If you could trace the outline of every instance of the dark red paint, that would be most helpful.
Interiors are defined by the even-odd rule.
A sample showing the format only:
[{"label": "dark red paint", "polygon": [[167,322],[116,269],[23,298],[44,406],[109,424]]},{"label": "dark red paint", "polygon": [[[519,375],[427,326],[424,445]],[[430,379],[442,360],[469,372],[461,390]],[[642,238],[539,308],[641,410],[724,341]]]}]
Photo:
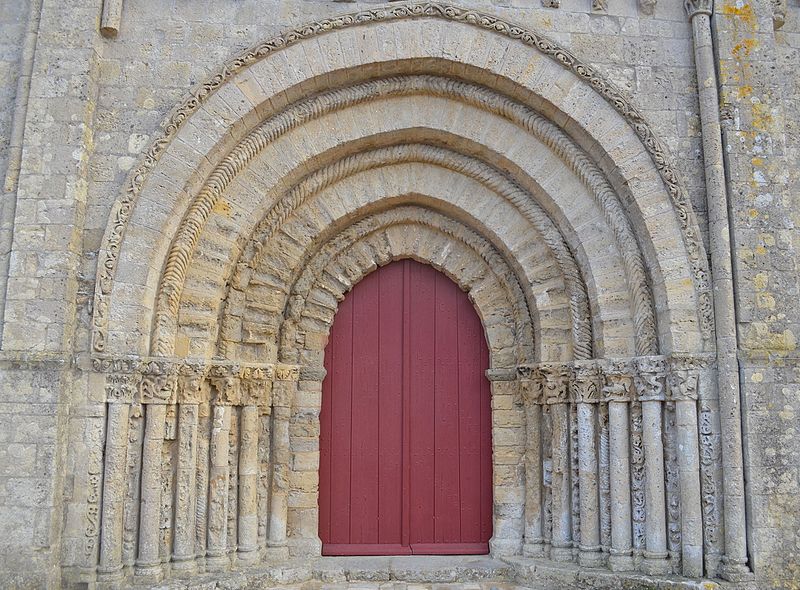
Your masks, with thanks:
[{"label": "dark red paint", "polygon": [[326,375],[321,410],[319,525],[324,555],[461,554],[486,554],[492,530],[491,419],[489,383],[485,375],[489,358],[482,325],[468,297],[450,279],[429,266],[404,259],[390,264],[366,276],[344,299],[337,313],[325,353]]}]

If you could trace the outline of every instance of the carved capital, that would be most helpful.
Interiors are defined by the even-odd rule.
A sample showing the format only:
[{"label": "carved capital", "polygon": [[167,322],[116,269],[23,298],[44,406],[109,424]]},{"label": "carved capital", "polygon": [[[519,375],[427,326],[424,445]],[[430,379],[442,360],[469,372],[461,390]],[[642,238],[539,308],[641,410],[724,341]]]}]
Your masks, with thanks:
[{"label": "carved capital", "polygon": [[186,363],[179,368],[178,389],[178,402],[182,404],[198,404],[207,401],[209,394],[206,380],[207,368],[203,365]]},{"label": "carved capital", "polygon": [[172,372],[165,374],[146,374],[142,376],[140,387],[141,401],[146,404],[168,404],[175,403],[177,394],[178,376]]},{"label": "carved capital", "polygon": [[571,394],[573,399],[578,403],[597,403],[601,401],[601,393],[602,389],[601,372],[596,362],[592,361],[577,361],[573,366],[571,384]]},{"label": "carved capital", "polygon": [[244,367],[241,372],[242,398],[243,403],[247,405],[256,405],[262,407],[269,407],[271,402],[272,382],[273,372],[270,368],[252,367]]},{"label": "carved capital", "polygon": [[695,16],[699,14],[706,14],[710,16],[713,10],[713,0],[685,0],[684,5],[687,14],[690,20]]},{"label": "carved capital", "polygon": [[110,373],[105,376],[105,398],[107,403],[132,403],[137,392],[137,388],[140,376],[133,373]]},{"label": "carved capital", "polygon": [[570,370],[569,365],[553,363],[542,363],[536,367],[537,375],[543,389],[544,404],[552,404],[567,403],[569,400],[569,384]]},{"label": "carved capital", "polygon": [[604,368],[604,375],[603,398],[605,402],[631,402],[633,394],[633,377],[631,368],[628,361],[620,360],[606,361]]},{"label": "carved capital", "polygon": [[239,405],[241,401],[240,372],[240,366],[233,364],[231,365],[214,365],[210,368],[209,375],[210,381],[214,391],[214,403],[217,405]]},{"label": "carved capital", "polygon": [[663,401],[665,398],[666,360],[663,356],[646,356],[636,358],[636,369],[634,377],[634,382],[638,398],[642,401]]},{"label": "carved capital", "polygon": [[543,380],[538,372],[532,366],[519,367],[521,392],[523,400],[526,406],[543,404],[544,396]]}]

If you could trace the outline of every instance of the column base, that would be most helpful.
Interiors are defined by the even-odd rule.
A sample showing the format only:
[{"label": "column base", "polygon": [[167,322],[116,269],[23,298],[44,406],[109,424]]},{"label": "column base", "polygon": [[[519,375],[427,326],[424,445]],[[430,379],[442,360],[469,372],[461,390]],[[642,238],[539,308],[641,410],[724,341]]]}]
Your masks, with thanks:
[{"label": "column base", "polygon": [[545,557],[545,546],[543,541],[534,541],[529,543],[525,543],[523,546],[523,555],[527,557]]},{"label": "column base", "polygon": [[668,553],[649,553],[645,550],[641,564],[641,568],[643,572],[651,575],[666,574],[671,573],[672,567],[668,559]]},{"label": "column base", "polygon": [[172,570],[177,576],[190,575],[196,573],[198,568],[198,564],[194,557],[183,558],[173,556]]},{"label": "column base", "polygon": [[490,554],[494,557],[507,557],[521,554],[523,546],[522,539],[512,538],[513,539],[493,538],[489,542]]},{"label": "column base", "polygon": [[720,569],[720,577],[725,580],[732,582],[743,582],[752,581],[755,577],[745,562],[731,560],[723,557],[722,561],[722,565]]},{"label": "column base", "polygon": [[250,548],[244,549],[240,547],[236,554],[236,559],[237,563],[245,566],[253,564],[257,562],[259,557],[258,552],[256,548]]},{"label": "column base", "polygon": [[573,561],[573,550],[570,544],[568,547],[552,545],[550,553],[550,559],[554,561],[561,562],[569,562]]},{"label": "column base", "polygon": [[605,565],[606,559],[599,546],[597,547],[579,548],[578,562],[581,567],[602,567]]},{"label": "column base", "polygon": [[612,551],[608,559],[608,566],[611,571],[618,572],[634,571],[634,561],[631,554],[616,554]]},{"label": "column base", "polygon": [[162,582],[164,575],[162,565],[160,562],[156,564],[136,564],[134,570],[134,574],[137,583],[145,583],[149,584]]},{"label": "column base", "polygon": [[263,560],[271,564],[279,564],[288,560],[289,558],[289,548],[287,544],[280,545],[268,545],[263,552]]},{"label": "column base", "polygon": [[217,555],[211,555],[207,554],[205,562],[205,568],[207,572],[217,572],[226,571],[230,566],[230,560],[227,554]]}]

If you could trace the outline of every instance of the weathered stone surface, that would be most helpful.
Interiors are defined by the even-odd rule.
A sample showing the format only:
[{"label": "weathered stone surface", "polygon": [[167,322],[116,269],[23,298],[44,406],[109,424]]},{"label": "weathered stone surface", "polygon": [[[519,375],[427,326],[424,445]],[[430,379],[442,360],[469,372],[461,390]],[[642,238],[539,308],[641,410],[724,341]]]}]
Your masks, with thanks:
[{"label": "weathered stone surface", "polygon": [[[795,426],[800,396],[797,226],[800,222],[800,78],[796,74],[800,20],[793,2],[587,2],[527,0],[413,4],[303,0],[227,0],[166,3],[153,0],[24,0],[0,8],[0,171],[4,186],[0,222],[0,585],[14,589],[161,584],[163,588],[250,587],[415,589],[713,587],[721,577],[740,587],[796,588],[800,582],[800,445]],[[406,256],[431,264],[467,291],[483,322],[491,359],[494,508],[493,557],[365,560],[320,559],[318,532],[320,410],[325,346],[338,304],[358,280],[379,266]]]}]

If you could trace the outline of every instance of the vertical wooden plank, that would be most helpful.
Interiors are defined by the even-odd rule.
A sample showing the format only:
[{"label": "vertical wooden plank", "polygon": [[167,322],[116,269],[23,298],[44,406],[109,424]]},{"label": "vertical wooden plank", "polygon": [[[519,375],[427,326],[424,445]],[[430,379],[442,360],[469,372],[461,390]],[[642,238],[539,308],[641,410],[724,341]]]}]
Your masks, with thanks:
[{"label": "vertical wooden plank", "polygon": [[378,309],[379,277],[377,273],[372,273],[363,279],[353,290],[351,295],[353,299],[352,364],[352,376],[351,477],[350,544],[378,544],[378,458],[379,390],[378,367],[379,348],[378,329],[379,316]]},{"label": "vertical wooden plank", "polygon": [[459,462],[460,442],[459,438],[458,361],[458,331],[457,316],[458,296],[462,294],[456,285],[445,276],[431,268],[432,278],[435,283],[436,312],[435,319],[435,393],[435,539],[437,543],[455,543],[460,541]]},{"label": "vertical wooden plank", "polygon": [[403,292],[402,327],[403,325],[402,344],[402,452],[402,545],[410,548],[411,510],[411,406],[410,383],[411,365],[410,340],[411,297],[410,260],[405,260],[395,263],[402,266],[403,270],[402,286]]},{"label": "vertical wooden plank", "polygon": [[434,483],[435,479],[434,448],[435,411],[434,403],[435,343],[435,283],[429,280],[428,270],[423,265],[408,261],[409,275],[410,314],[407,320],[409,324],[409,366],[410,430],[410,543],[435,543]]},{"label": "vertical wooden plank", "polygon": [[334,323],[335,330],[332,334],[332,348],[334,355],[332,363],[331,414],[331,471],[330,494],[331,509],[330,518],[330,543],[335,544],[350,543],[350,504],[351,420],[352,368],[352,334],[353,302],[351,297],[346,297],[339,307]]},{"label": "vertical wooden plank", "polygon": [[469,299],[462,293],[458,305],[458,335],[459,421],[460,507],[461,542],[482,542],[481,527],[481,447],[483,443],[481,428],[481,414],[483,401],[482,374],[483,368],[481,352],[482,327]]},{"label": "vertical wooden plank", "polygon": [[378,518],[379,526],[378,543],[402,544],[402,517],[403,485],[402,479],[403,459],[403,355],[404,304],[403,299],[404,264],[391,264],[374,273],[379,276],[378,303],[378,362],[379,380],[378,419]]}]

